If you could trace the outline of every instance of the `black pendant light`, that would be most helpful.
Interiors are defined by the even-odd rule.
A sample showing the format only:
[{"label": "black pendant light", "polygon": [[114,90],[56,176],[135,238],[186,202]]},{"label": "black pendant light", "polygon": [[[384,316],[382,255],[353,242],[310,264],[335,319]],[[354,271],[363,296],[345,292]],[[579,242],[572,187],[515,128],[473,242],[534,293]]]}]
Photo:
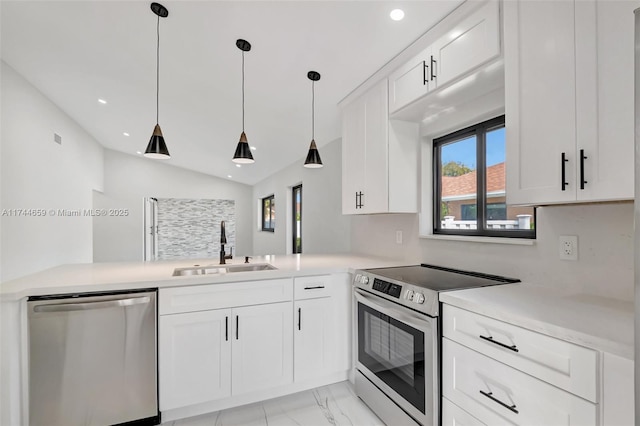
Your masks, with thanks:
[{"label": "black pendant light", "polygon": [[157,47],[156,51],[157,55],[156,70],[156,123],[150,140],[145,151],[144,156],[149,158],[158,159],[169,159],[170,155],[164,140],[161,128],[158,123],[159,119],[159,45],[160,43],[159,28],[160,17],[165,18],[168,16],[169,12],[164,6],[158,3],[151,3],[151,9],[157,16]]},{"label": "black pendant light", "polygon": [[241,164],[248,164],[255,163],[246,137],[244,125],[245,120],[244,116],[245,112],[244,97],[244,53],[251,50],[251,46],[248,41],[241,39],[236,40],[236,45],[242,52],[242,132],[232,161]]},{"label": "black pendant light", "polygon": [[312,82],[312,140],[310,146],[309,151],[304,164],[304,167],[309,168],[319,168],[323,167],[323,166],[314,138],[315,104],[315,95],[314,88],[315,82],[319,80],[321,76],[318,72],[314,71],[309,71],[307,76]]}]

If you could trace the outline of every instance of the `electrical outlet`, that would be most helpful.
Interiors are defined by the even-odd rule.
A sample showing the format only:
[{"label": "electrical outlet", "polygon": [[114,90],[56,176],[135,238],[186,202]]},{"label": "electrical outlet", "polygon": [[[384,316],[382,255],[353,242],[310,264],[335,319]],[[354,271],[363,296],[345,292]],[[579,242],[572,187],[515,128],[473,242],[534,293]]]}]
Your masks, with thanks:
[{"label": "electrical outlet", "polygon": [[398,230],[397,232],[396,230],[396,243],[398,244],[402,244],[403,240],[403,235],[402,231]]},{"label": "electrical outlet", "polygon": [[559,255],[560,259],[565,260],[578,260],[578,240],[577,236],[559,236]]}]

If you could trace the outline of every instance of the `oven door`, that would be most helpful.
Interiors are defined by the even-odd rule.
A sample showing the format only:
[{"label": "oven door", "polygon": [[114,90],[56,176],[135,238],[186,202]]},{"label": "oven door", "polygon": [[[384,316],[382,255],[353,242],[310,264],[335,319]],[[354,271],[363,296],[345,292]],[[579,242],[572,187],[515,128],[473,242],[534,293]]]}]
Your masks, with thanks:
[{"label": "oven door", "polygon": [[355,288],[355,296],[357,304],[357,367],[360,372],[407,413],[423,426],[438,425],[438,354],[438,337],[437,318],[430,317],[361,290]]}]

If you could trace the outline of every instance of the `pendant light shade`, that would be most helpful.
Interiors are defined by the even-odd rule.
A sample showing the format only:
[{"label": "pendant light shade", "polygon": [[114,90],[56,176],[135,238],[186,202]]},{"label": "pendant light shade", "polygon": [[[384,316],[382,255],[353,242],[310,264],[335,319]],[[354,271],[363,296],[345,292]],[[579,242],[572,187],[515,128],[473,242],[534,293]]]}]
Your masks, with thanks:
[{"label": "pendant light shade", "polygon": [[236,46],[242,51],[242,132],[232,161],[239,164],[250,164],[255,162],[249,145],[247,139],[244,126],[245,122],[244,87],[244,53],[251,50],[251,44],[247,41],[239,38],[236,42]]},{"label": "pendant light shade", "polygon": [[160,42],[159,31],[159,27],[160,17],[165,18],[168,16],[168,10],[162,5],[158,3],[152,3],[150,7],[153,13],[157,15],[157,35],[156,64],[156,124],[149,142],[143,156],[154,159],[169,159],[170,155],[163,136],[159,123],[159,53],[160,49],[159,46]]},{"label": "pendant light shade", "polygon": [[158,159],[166,159],[170,158],[170,155],[164,140],[160,126],[156,124],[151,138],[148,144],[144,155],[149,158]]},{"label": "pendant light shade", "polygon": [[314,88],[315,82],[319,80],[321,76],[318,72],[314,71],[309,71],[307,76],[312,82],[312,139],[308,153],[303,167],[310,168],[319,168],[323,167],[320,155],[318,151],[314,137],[315,113],[315,95]]}]

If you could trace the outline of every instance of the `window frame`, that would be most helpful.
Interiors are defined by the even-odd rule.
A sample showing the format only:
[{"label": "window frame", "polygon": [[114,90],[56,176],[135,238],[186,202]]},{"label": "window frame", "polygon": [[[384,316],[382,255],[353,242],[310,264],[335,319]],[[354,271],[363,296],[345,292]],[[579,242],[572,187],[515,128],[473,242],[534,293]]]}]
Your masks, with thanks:
[{"label": "window frame", "polygon": [[[534,229],[530,230],[511,229],[499,230],[487,228],[486,212],[488,203],[487,199],[486,176],[487,169],[486,164],[486,134],[491,131],[505,127],[505,114],[434,139],[432,144],[433,194],[432,199],[433,217],[432,229],[433,235],[443,235],[510,238],[529,239],[536,239],[536,209],[533,210]],[[441,212],[441,174],[442,170],[441,151],[441,146],[468,138],[476,136],[476,218],[477,224],[475,229],[464,230],[460,229],[444,229],[440,226],[442,221]]]},{"label": "window frame", "polygon": [[[303,193],[302,184],[292,186],[292,253],[295,254],[302,253],[302,205]],[[300,235],[297,235],[296,206],[296,191],[299,191],[300,195],[300,222],[301,224]],[[296,251],[296,237],[300,237],[300,251]]]},{"label": "window frame", "polygon": [[[272,195],[262,198],[261,203],[262,208],[261,209],[261,230],[268,232],[275,232],[275,227],[274,218],[271,214],[274,204],[275,198],[273,193]],[[265,206],[267,200],[270,204],[269,211],[269,225],[265,228]]]}]

